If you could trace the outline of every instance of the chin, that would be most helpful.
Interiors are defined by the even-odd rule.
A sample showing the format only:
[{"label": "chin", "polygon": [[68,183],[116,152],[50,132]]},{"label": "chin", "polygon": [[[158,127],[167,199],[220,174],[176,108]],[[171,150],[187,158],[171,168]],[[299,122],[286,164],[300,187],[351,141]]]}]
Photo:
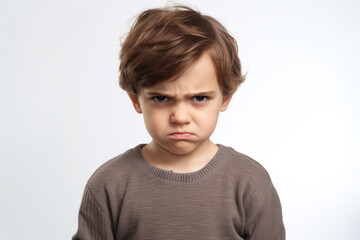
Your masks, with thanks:
[{"label": "chin", "polygon": [[185,155],[192,153],[197,147],[197,145],[191,142],[185,141],[178,141],[175,143],[170,145],[168,144],[162,145],[167,151],[175,155],[180,155],[178,156]]}]

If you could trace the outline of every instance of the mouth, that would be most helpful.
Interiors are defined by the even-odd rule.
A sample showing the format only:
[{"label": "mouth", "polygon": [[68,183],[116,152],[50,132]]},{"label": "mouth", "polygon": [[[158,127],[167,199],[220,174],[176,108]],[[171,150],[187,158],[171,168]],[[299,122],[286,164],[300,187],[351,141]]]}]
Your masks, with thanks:
[{"label": "mouth", "polygon": [[195,135],[193,133],[187,132],[175,132],[168,135],[170,136],[170,137],[177,140],[186,140],[191,138]]}]

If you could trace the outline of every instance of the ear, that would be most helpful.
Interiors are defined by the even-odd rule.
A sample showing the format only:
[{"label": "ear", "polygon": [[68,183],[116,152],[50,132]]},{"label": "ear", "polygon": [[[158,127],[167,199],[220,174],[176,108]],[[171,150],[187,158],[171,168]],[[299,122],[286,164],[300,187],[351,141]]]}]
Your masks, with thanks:
[{"label": "ear", "polygon": [[222,102],[220,111],[224,112],[227,108],[231,100],[232,96],[233,95],[227,95],[229,96],[224,96]]},{"label": "ear", "polygon": [[137,112],[140,114],[142,113],[141,105],[138,97],[132,94],[128,93],[128,95],[132,103],[134,108],[136,111]]}]

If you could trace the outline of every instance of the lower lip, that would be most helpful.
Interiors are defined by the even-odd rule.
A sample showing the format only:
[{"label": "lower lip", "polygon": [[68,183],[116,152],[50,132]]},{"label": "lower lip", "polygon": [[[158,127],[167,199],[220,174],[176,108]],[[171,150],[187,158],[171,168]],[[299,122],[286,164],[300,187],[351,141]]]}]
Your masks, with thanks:
[{"label": "lower lip", "polygon": [[171,137],[178,140],[184,140],[189,139],[194,136],[193,134],[189,133],[172,133],[174,134],[170,134],[170,138]]}]

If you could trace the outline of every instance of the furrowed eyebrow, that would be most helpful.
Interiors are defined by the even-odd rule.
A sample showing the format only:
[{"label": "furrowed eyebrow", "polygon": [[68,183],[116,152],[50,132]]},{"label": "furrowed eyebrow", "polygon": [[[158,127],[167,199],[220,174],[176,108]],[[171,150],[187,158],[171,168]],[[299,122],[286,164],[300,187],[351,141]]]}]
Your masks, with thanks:
[{"label": "furrowed eyebrow", "polygon": [[216,92],[214,91],[207,91],[203,92],[200,92],[188,94],[186,95],[193,96],[211,96],[209,97],[214,96],[216,95]]},{"label": "furrowed eyebrow", "polygon": [[[211,97],[216,95],[216,92],[214,91],[205,91],[201,92],[197,92],[185,94],[186,97],[195,96],[209,96]],[[152,96],[159,96],[174,97],[173,95],[165,92],[145,92],[145,95]]]},{"label": "furrowed eyebrow", "polygon": [[173,98],[173,96],[164,92],[144,92],[144,95],[148,97],[165,96],[163,97]]}]

